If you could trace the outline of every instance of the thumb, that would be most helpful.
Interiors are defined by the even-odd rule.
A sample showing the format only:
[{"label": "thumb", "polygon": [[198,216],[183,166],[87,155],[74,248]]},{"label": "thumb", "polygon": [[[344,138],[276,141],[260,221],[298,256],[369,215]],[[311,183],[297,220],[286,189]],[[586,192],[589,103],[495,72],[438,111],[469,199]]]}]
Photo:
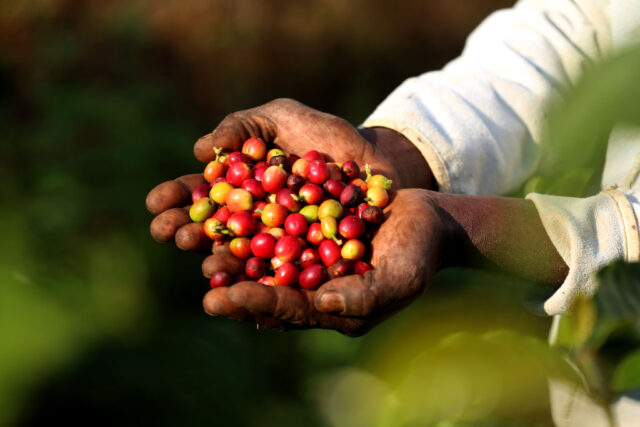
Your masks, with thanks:
[{"label": "thumb", "polygon": [[226,151],[239,151],[244,141],[250,137],[248,133],[239,120],[231,119],[233,120],[225,119],[214,131],[198,139],[195,144],[193,149],[195,157],[202,162],[207,163],[215,159],[216,155],[213,148],[218,147]]},{"label": "thumb", "polygon": [[314,300],[315,307],[320,312],[337,314],[349,316],[369,316],[378,306],[377,296],[373,289],[373,282],[375,279],[375,270],[366,272],[364,276],[358,275],[352,275],[339,278],[329,281],[317,290]]},{"label": "thumb", "polygon": [[253,109],[242,111],[228,115],[211,133],[200,138],[194,145],[194,155],[199,160],[206,163],[215,159],[214,147],[221,148],[226,151],[240,151],[243,143],[251,137],[257,137],[267,141],[271,140],[275,138],[275,130],[272,122],[265,117],[265,107],[261,106]]}]

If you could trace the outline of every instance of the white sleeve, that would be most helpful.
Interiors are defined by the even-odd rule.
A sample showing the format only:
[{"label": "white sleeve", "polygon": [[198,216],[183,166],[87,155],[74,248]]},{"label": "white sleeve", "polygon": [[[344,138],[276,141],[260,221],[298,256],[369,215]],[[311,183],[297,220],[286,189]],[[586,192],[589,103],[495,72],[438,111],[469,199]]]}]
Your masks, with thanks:
[{"label": "white sleeve", "polygon": [[403,134],[417,146],[429,163],[442,192],[493,195],[504,194],[519,187],[536,168],[540,155],[547,111],[551,101],[576,82],[584,69],[599,60],[611,50],[611,37],[608,0],[521,0],[511,9],[496,12],[489,17],[470,35],[462,55],[440,71],[431,72],[406,80],[380,105],[364,123],[364,127],[380,126],[394,129]]},{"label": "white sleeve", "polygon": [[610,189],[590,198],[576,198],[531,194],[526,197],[533,201],[540,215],[544,227],[552,242],[569,268],[569,273],[564,282],[542,306],[542,311],[552,315],[567,313],[577,297],[592,297],[598,288],[595,273],[600,269],[615,260],[623,260],[627,262],[640,262],[640,239],[639,230],[640,206],[640,190],[627,190]]}]

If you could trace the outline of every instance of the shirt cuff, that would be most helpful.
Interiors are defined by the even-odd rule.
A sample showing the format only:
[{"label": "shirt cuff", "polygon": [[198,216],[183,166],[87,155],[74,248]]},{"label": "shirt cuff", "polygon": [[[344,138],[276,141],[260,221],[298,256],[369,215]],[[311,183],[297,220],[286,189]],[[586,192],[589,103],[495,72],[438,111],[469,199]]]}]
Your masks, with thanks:
[{"label": "shirt cuff", "polygon": [[597,271],[615,260],[623,260],[627,262],[638,262],[640,258],[640,237],[638,233],[638,219],[640,215],[640,204],[638,200],[639,191],[610,189],[595,196],[587,198],[574,198],[544,195],[533,193],[526,196],[535,204],[546,232],[560,255],[569,267],[569,272],[564,282],[550,298],[540,304],[539,309],[550,315],[568,313],[578,298],[587,298],[594,295],[598,287],[596,276]]}]

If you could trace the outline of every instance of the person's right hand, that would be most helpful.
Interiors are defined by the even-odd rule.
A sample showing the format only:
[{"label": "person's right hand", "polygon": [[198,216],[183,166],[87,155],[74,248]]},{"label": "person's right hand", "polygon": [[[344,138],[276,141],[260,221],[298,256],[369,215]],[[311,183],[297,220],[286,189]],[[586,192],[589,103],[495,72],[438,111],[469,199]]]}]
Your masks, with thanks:
[{"label": "person's right hand", "polygon": [[[311,150],[316,150],[328,156],[332,161],[339,162],[354,160],[362,167],[368,163],[375,173],[381,173],[393,180],[394,189],[407,188],[432,188],[434,184],[430,169],[418,150],[400,134],[385,128],[375,128],[358,130],[341,118],[315,110],[296,101],[288,99],[279,99],[255,108],[231,114],[225,118],[213,132],[200,138],[194,146],[194,154],[201,161],[207,163],[215,158],[214,147],[219,147],[229,151],[239,151],[244,141],[251,137],[259,137],[268,142],[273,142],[289,154],[302,155]],[[177,246],[185,250],[209,250],[210,242],[204,234],[202,226],[190,222],[186,208],[191,202],[190,192],[196,185],[205,182],[201,174],[193,174],[163,183],[152,190],[147,197],[147,209],[156,216],[151,225],[151,235],[160,242],[175,239]]]}]

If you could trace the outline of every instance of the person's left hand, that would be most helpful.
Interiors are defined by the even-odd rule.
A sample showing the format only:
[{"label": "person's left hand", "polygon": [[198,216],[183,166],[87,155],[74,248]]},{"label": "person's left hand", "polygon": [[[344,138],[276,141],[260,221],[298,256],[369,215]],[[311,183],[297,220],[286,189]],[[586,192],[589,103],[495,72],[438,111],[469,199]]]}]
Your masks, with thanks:
[{"label": "person's left hand", "polygon": [[[258,107],[230,114],[216,128],[213,132],[200,138],[194,145],[194,155],[205,164],[215,158],[214,147],[232,151],[240,150],[244,141],[250,137],[260,137],[275,144],[289,154],[302,155],[314,148],[335,161],[355,160],[361,167],[368,163],[375,173],[384,174],[393,181],[394,188],[435,188],[435,183],[430,168],[416,147],[402,135],[390,129],[382,128],[357,129],[339,117],[316,110],[290,99],[278,99]],[[146,207],[155,217],[150,228],[152,236],[161,243],[174,239],[178,247],[184,250],[211,250],[210,240],[206,237],[202,226],[189,220],[187,209],[191,201],[191,192],[195,186],[206,182],[201,174],[192,174],[159,184],[147,195]]]},{"label": "person's left hand", "polygon": [[[231,286],[213,289],[206,294],[203,302],[205,311],[212,316],[223,316],[242,321],[254,322],[264,326],[283,330],[306,328],[320,328],[333,329],[350,336],[359,336],[413,301],[423,292],[442,260],[447,230],[429,191],[416,189],[399,190],[393,201],[385,210],[387,217],[372,241],[372,264],[374,268],[363,276],[353,275],[331,280],[315,291],[310,291],[280,286],[271,287],[255,282],[242,282]],[[222,249],[220,253],[212,255],[203,263],[203,272],[209,277],[213,272],[233,268],[232,255]]]}]

